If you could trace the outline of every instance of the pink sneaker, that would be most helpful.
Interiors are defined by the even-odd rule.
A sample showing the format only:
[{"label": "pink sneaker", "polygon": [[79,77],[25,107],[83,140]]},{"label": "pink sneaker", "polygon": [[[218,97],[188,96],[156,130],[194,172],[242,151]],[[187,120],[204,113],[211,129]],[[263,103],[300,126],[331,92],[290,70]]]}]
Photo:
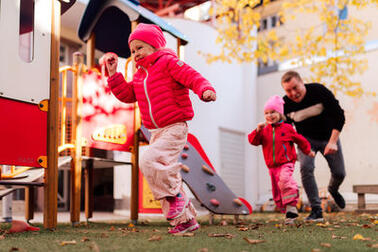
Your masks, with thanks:
[{"label": "pink sneaker", "polygon": [[170,204],[168,213],[166,218],[168,219],[166,220],[173,220],[179,217],[184,213],[185,209],[188,205],[189,201],[189,199],[182,194],[180,193],[175,196],[177,197],[167,197],[167,199]]},{"label": "pink sneaker", "polygon": [[188,222],[176,225],[175,227],[168,231],[171,234],[182,233],[194,231],[200,228],[200,226],[194,218],[189,221]]}]

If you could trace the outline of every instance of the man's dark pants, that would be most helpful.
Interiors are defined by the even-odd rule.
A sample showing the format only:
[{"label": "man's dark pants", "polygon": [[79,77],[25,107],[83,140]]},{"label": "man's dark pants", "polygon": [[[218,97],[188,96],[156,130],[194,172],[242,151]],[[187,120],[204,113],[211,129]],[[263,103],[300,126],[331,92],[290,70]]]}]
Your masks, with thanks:
[{"label": "man's dark pants", "polygon": [[[334,192],[338,190],[346,175],[345,171],[344,160],[340,140],[338,140],[337,144],[338,150],[335,154],[324,155],[324,150],[329,141],[323,140],[316,140],[312,139],[305,137],[311,143],[311,148],[315,153],[320,152],[325,158],[327,162],[331,172],[331,178],[329,183],[328,190]],[[300,167],[302,183],[310,203],[312,209],[319,209],[321,206],[321,202],[319,196],[318,188],[315,180],[314,171],[315,165],[314,163],[315,159],[306,155],[302,151],[298,150],[298,159],[300,163]]]}]

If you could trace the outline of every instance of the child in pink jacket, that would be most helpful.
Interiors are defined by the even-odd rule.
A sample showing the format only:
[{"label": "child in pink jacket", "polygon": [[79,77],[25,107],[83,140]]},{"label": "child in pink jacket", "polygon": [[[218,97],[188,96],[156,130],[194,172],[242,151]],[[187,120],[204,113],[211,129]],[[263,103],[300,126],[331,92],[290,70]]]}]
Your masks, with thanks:
[{"label": "child in pink jacket", "polygon": [[265,162],[269,169],[269,173],[271,178],[273,199],[276,205],[282,212],[286,212],[285,224],[292,224],[298,216],[296,205],[298,201],[298,186],[292,176],[294,171],[294,165],[297,158],[294,143],[307,155],[314,157],[315,155],[311,148],[310,143],[301,135],[297,133],[291,125],[283,122],[285,118],[283,114],[283,106],[284,102],[282,98],[278,96],[273,96],[269,98],[264,107],[265,122],[258,124],[256,129],[249,134],[248,139],[252,145],[262,145]]},{"label": "child in pink jacket", "polygon": [[121,72],[116,73],[117,63],[116,55],[109,53],[102,58],[109,76],[108,84],[113,94],[120,100],[127,103],[138,102],[144,126],[150,130],[151,134],[150,144],[140,160],[140,167],[156,200],[161,200],[163,213],[174,227],[168,233],[181,233],[198,229],[199,225],[195,219],[196,211],[183,191],[182,182],[178,160],[180,153],[187,142],[188,127],[186,121],[191,120],[194,114],[189,94],[189,88],[193,91],[205,102],[216,100],[216,93],[210,83],[197,72],[178,58],[174,51],[165,48],[166,41],[161,29],[156,25],[140,23],[130,35],[128,41],[131,53],[136,65],[137,70],[131,82],[126,82]]}]

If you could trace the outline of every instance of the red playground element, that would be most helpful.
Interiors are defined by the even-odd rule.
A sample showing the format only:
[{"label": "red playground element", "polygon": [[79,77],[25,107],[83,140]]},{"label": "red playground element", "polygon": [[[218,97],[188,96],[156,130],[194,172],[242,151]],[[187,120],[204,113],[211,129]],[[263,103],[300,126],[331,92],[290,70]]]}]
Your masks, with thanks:
[{"label": "red playground element", "polygon": [[[197,151],[207,164],[215,171],[215,168],[214,168],[206,154],[198,140],[195,136],[190,133],[189,132],[187,139],[187,140]],[[188,149],[183,148],[186,150]]]},{"label": "red playground element", "polygon": [[183,154],[182,152],[181,157],[184,159],[188,158],[188,154],[184,153]]},{"label": "red playground element", "polygon": [[215,206],[219,206],[220,202],[219,201],[215,199],[211,199],[210,202],[211,204]]},{"label": "red playground element", "polygon": [[119,101],[113,97],[104,77],[99,75],[95,72],[90,71],[88,74],[84,75],[83,86],[83,104],[82,111],[83,115],[82,126],[83,130],[82,134],[86,141],[85,146],[90,147],[107,150],[130,151],[129,147],[133,145],[134,127],[134,104],[127,104]]},{"label": "red playground element", "polygon": [[31,227],[28,223],[21,221],[17,220],[13,220],[12,223],[12,225],[9,231],[9,233],[16,233],[28,231],[39,231],[40,229],[40,228],[32,226]]},{"label": "red playground element", "polygon": [[248,208],[249,212],[249,214],[252,214],[253,211],[252,207],[248,201],[241,197],[237,198]]},{"label": "red playground element", "polygon": [[0,140],[2,144],[0,146],[0,164],[23,166],[42,167],[38,162],[38,157],[47,155],[47,112],[40,110],[39,105],[4,98],[0,98],[0,112],[1,116],[0,131]]}]

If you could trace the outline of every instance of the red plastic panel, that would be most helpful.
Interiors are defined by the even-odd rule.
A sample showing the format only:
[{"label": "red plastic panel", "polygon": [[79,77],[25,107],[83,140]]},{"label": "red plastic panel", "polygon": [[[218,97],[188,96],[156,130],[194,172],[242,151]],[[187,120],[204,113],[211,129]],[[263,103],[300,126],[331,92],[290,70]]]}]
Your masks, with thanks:
[{"label": "red plastic panel", "polygon": [[37,104],[31,104],[8,99],[0,98],[0,115],[1,119],[0,124],[0,164],[24,166],[41,167],[37,161],[38,157],[47,155],[47,112],[41,111]]},{"label": "red plastic panel", "polygon": [[110,90],[107,85],[105,78],[100,76],[97,73],[91,72],[84,77],[83,90],[83,119],[82,124],[83,128],[82,132],[84,137],[87,141],[87,146],[107,150],[130,151],[129,148],[133,143],[134,129],[134,104],[129,104],[123,103],[118,100],[112,95]]}]

